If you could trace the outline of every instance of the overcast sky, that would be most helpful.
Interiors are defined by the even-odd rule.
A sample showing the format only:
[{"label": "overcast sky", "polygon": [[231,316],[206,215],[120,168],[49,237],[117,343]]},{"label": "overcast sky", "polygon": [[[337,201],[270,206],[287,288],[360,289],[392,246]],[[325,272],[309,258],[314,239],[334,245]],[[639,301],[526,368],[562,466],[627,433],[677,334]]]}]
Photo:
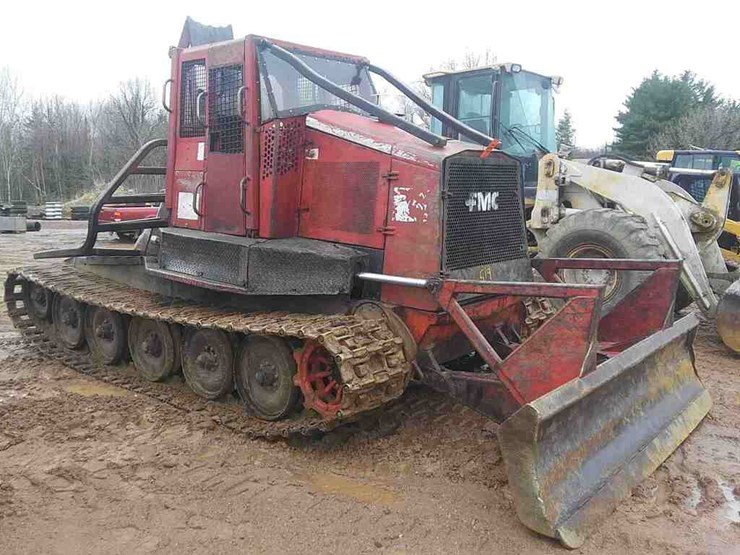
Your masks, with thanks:
[{"label": "overcast sky", "polygon": [[598,146],[613,139],[614,117],[629,91],[654,69],[673,75],[688,68],[715,84],[721,94],[740,99],[740,72],[735,68],[740,16],[740,0],[669,1],[623,0],[618,2],[525,0],[477,2],[345,1],[234,1],[208,0],[97,2],[58,0],[53,2],[4,0],[0,36],[0,67],[7,66],[18,75],[29,94],[57,94],[83,101],[101,98],[116,88],[118,82],[137,75],[151,79],[158,87],[169,75],[168,45],[176,44],[186,15],[209,25],[233,24],[235,37],[253,33],[365,56],[407,81],[413,81],[445,60],[470,50],[482,51],[489,47],[501,61],[518,62],[531,71],[564,77],[564,84],[556,100],[558,115],[567,107],[573,116],[579,146]]}]

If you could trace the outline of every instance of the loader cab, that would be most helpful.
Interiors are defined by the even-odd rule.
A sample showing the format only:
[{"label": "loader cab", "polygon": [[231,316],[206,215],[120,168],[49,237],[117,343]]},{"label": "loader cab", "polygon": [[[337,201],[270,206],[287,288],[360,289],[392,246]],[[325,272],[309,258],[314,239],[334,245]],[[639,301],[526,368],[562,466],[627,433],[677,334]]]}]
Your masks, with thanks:
[{"label": "loader cab", "polygon": [[[523,70],[520,64],[502,64],[473,70],[433,72],[424,76],[425,82],[430,86],[433,105],[477,130],[500,139],[502,150],[521,159],[524,174],[525,196],[533,198],[537,182],[537,164],[543,150],[555,152],[554,93],[563,80],[558,77],[549,77]],[[454,139],[466,139],[433,117],[430,125],[432,131]]]}]

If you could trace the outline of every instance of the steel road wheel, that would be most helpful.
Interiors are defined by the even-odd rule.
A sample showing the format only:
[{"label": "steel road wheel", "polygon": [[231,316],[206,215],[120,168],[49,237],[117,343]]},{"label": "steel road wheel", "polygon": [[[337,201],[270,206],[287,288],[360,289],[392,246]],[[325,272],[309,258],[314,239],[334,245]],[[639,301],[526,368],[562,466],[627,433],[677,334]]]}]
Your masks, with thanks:
[{"label": "steel road wheel", "polygon": [[113,365],[121,361],[125,355],[127,346],[126,327],[123,317],[117,313],[111,312],[101,307],[89,307],[86,312],[85,319],[85,333],[92,356],[103,363]]},{"label": "steel road wheel", "polygon": [[42,322],[49,321],[51,316],[52,302],[52,293],[48,290],[41,286],[32,282],[27,282],[24,291],[24,301],[26,305],[28,313],[32,320]]},{"label": "steel road wheel", "polygon": [[189,330],[183,342],[182,355],[183,373],[188,384],[194,392],[203,397],[210,400],[217,399],[233,389],[233,365],[234,359],[231,344],[227,335],[220,330],[206,329]]},{"label": "steel road wheel", "polygon": [[129,326],[128,336],[129,350],[135,366],[142,377],[149,381],[161,381],[173,374],[178,370],[180,363],[179,351],[180,347],[179,333],[176,326],[171,326],[166,323],[142,318],[133,318]]},{"label": "steel road wheel", "polygon": [[64,346],[71,349],[77,349],[81,347],[85,341],[84,326],[84,305],[69,297],[58,295],[54,295],[52,306],[52,317],[55,330],[59,339]]},{"label": "steel road wheel", "polygon": [[235,370],[235,380],[236,388],[241,398],[254,412],[259,417],[266,420],[277,420],[286,416],[294,409],[299,397],[299,390],[294,384],[294,377],[296,373],[296,363],[289,345],[280,337],[248,336],[241,343]]}]

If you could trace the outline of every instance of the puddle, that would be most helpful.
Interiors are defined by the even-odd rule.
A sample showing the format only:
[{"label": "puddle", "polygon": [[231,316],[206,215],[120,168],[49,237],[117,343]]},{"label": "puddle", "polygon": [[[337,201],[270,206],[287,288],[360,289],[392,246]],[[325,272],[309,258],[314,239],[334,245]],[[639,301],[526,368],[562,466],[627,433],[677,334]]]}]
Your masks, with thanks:
[{"label": "puddle", "polygon": [[64,386],[65,391],[83,396],[99,396],[122,397],[130,395],[130,394],[127,390],[114,386],[102,383],[86,382],[77,382]]},{"label": "puddle", "polygon": [[400,501],[401,497],[398,493],[384,487],[378,486],[355,480],[343,476],[332,474],[312,475],[309,480],[314,489],[322,493],[341,495],[369,504],[388,505],[396,503]]},{"label": "puddle", "polygon": [[720,488],[725,498],[726,502],[723,508],[723,516],[734,523],[740,523],[740,500],[735,495],[732,486],[720,478],[718,482]]}]

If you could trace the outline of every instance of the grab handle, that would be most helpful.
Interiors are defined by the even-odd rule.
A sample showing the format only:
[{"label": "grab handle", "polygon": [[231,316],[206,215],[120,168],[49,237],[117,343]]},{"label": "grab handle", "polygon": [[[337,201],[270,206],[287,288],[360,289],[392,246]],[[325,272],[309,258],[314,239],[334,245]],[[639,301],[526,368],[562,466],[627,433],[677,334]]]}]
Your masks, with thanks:
[{"label": "grab handle", "polygon": [[238,89],[237,94],[237,101],[238,115],[242,123],[248,124],[247,119],[243,116],[244,106],[244,93],[247,87],[243,85]]},{"label": "grab handle", "polygon": [[168,92],[168,85],[170,85],[169,90],[171,94],[171,85],[175,82],[170,78],[165,81],[163,85],[162,92],[161,102],[163,107],[168,113],[172,113],[172,109],[167,102]]},{"label": "grab handle", "polygon": [[194,192],[193,201],[193,210],[195,214],[202,218],[203,216],[199,209],[199,204],[200,204],[199,200],[204,185],[204,181],[201,181],[196,187]]},{"label": "grab handle", "polygon": [[250,176],[244,176],[241,180],[239,186],[240,189],[239,194],[239,206],[242,212],[246,215],[250,215],[251,213],[246,207],[246,191],[248,183],[250,180]]},{"label": "grab handle", "polygon": [[201,98],[205,96],[207,91],[201,90],[198,94],[196,98],[196,118],[199,123],[205,127],[206,123],[202,113],[201,106]]}]

